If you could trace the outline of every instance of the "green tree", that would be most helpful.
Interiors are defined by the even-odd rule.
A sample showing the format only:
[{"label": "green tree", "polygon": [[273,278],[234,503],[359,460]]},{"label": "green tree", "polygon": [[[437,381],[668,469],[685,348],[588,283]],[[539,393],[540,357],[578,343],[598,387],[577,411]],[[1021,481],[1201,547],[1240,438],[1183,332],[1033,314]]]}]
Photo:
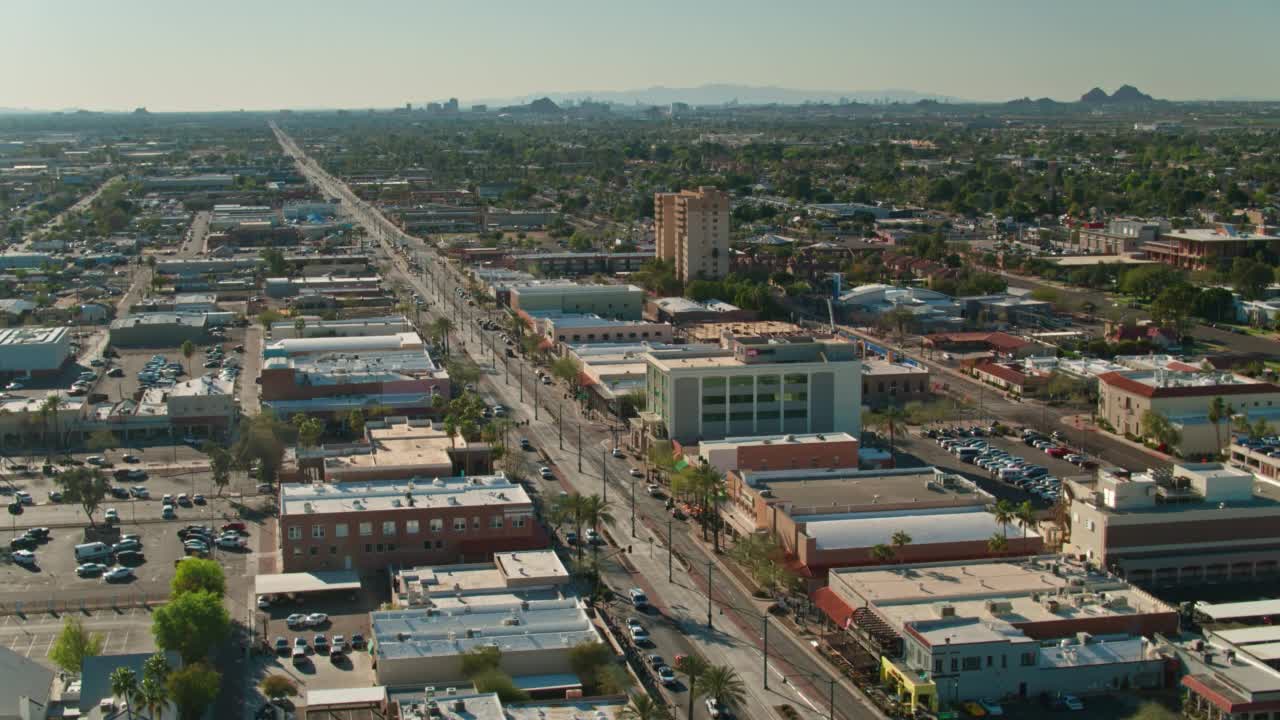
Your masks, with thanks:
[{"label": "green tree", "polygon": [[993,554],[1001,554],[1007,551],[1008,547],[1008,538],[1000,533],[994,533],[987,541],[988,551]]},{"label": "green tree", "polygon": [[900,554],[902,548],[913,542],[913,538],[906,531],[898,530],[892,534],[890,541],[894,549],[895,556]]},{"label": "green tree", "polygon": [[1181,434],[1172,424],[1166,416],[1153,410],[1146,410],[1140,418],[1140,428],[1144,437],[1152,439],[1163,448],[1172,449],[1181,443]]},{"label": "green tree", "polygon": [[459,386],[464,386],[468,384],[473,384],[479,381],[481,374],[481,370],[475,362],[464,356],[450,358],[446,363],[446,370],[452,382]]},{"label": "green tree", "polygon": [[573,646],[569,651],[568,662],[574,673],[588,685],[590,690],[595,691],[600,683],[600,673],[602,669],[615,663],[615,658],[609,647],[600,642],[590,641],[584,641]]},{"label": "green tree", "polygon": [[745,702],[746,694],[745,685],[734,669],[728,666],[712,665],[703,674],[700,680],[705,696],[716,700],[722,705],[741,708]]},{"label": "green tree", "polygon": [[305,318],[299,315],[294,319],[294,326],[296,337],[304,337],[304,332],[307,325],[307,322]]},{"label": "green tree", "polygon": [[125,703],[128,718],[134,718],[133,708],[135,700],[139,691],[139,683],[135,671],[128,667],[117,667],[110,675],[111,694]]},{"label": "green tree", "polygon": [[104,639],[101,634],[89,632],[77,616],[66,615],[64,619],[63,626],[49,651],[49,658],[66,672],[77,675],[81,672],[82,664],[85,658],[101,655]]},{"label": "green tree", "polygon": [[212,647],[224,641],[230,633],[230,618],[218,595],[209,592],[195,591],[178,595],[154,611],[152,629],[157,644],[161,649],[178,651],[185,662],[192,663],[205,658]]},{"label": "green tree", "polygon": [[291,421],[297,430],[299,444],[304,447],[316,447],[324,433],[325,427],[323,422],[317,418],[309,417],[302,413],[296,413]]},{"label": "green tree", "polygon": [[461,671],[463,676],[470,679],[481,673],[500,668],[501,663],[501,652],[499,648],[492,646],[480,646],[467,651],[461,656]]},{"label": "green tree", "polygon": [[884,543],[878,543],[871,548],[870,553],[871,559],[878,563],[886,563],[894,559],[895,552],[892,546]]},{"label": "green tree", "polygon": [[221,674],[204,662],[197,662],[178,669],[170,673],[166,682],[167,692],[177,708],[180,720],[199,720],[217,697],[220,688]]},{"label": "green tree", "polygon": [[576,388],[579,384],[581,369],[581,364],[576,358],[567,355],[559,358],[552,364],[550,370],[552,375],[563,381],[572,388]]},{"label": "green tree", "polygon": [[287,275],[287,264],[283,252],[277,248],[265,248],[258,254],[266,266],[266,270],[271,276],[280,277]]},{"label": "green tree", "polygon": [[104,452],[118,447],[118,442],[114,433],[108,430],[103,429],[92,432],[88,439],[87,444],[90,450],[96,452]]},{"label": "green tree", "polygon": [[258,480],[262,482],[273,482],[283,459],[285,439],[297,431],[278,420],[270,410],[264,410],[260,413],[246,418],[241,422],[239,438],[231,450],[233,468],[246,469],[253,463],[257,463],[258,471]]},{"label": "green tree", "polygon": [[187,363],[187,374],[191,375],[191,366],[190,361],[195,352],[195,344],[190,340],[185,340],[180,347],[180,351]]},{"label": "green tree", "polygon": [[478,693],[496,693],[503,703],[511,703],[527,701],[529,697],[528,693],[516,686],[511,676],[495,668],[490,668],[470,678]]},{"label": "green tree", "polygon": [[221,565],[217,561],[195,558],[189,558],[183,562],[179,564],[171,581],[171,597],[176,597],[188,592],[209,592],[220,598],[225,596],[226,585],[223,571]]},{"label": "green tree", "polygon": [[1221,396],[1215,396],[1210,403],[1207,416],[1208,420],[1214,425],[1217,438],[1217,447],[1220,451],[1223,446],[1221,430],[1221,420],[1230,418],[1230,414],[1227,404]]},{"label": "green tree", "polygon": [[261,681],[259,687],[264,696],[274,703],[289,697],[296,697],[299,693],[296,683],[286,675],[278,674],[270,674]]},{"label": "green tree", "polygon": [[710,665],[698,655],[690,654],[678,660],[674,666],[675,670],[685,675],[688,679],[687,689],[689,696],[687,717],[693,718],[694,703],[697,698],[707,694],[701,681],[703,677],[710,669]]},{"label": "green tree", "polygon": [[271,309],[265,309],[256,316],[259,324],[265,331],[269,331],[273,323],[279,322],[282,317],[279,312]]},{"label": "green tree", "polygon": [[1007,527],[1014,522],[1016,518],[1016,508],[1009,500],[1001,499],[994,506],[992,512],[995,522],[1001,526],[1003,536],[1007,538]]},{"label": "green tree", "polygon": [[347,423],[349,430],[353,436],[362,437],[364,434],[366,420],[363,412],[359,409],[352,409],[348,415],[347,419]]},{"label": "green tree", "polygon": [[905,413],[902,408],[895,405],[890,405],[879,411],[866,412],[863,416],[863,424],[867,427],[878,428],[889,436],[890,467],[896,467],[896,435],[905,428]]},{"label": "green tree", "polygon": [[1022,537],[1026,538],[1028,531],[1037,525],[1037,518],[1034,508],[1029,500],[1026,500],[1017,506],[1015,513],[1015,519],[1017,523],[1022,529]]},{"label": "green tree", "polygon": [[665,705],[656,701],[646,692],[638,692],[630,694],[628,703],[620,712],[618,716],[621,720],[671,720],[671,712]]},{"label": "green tree", "polygon": [[94,514],[109,491],[109,482],[100,470],[81,466],[68,469],[57,475],[56,483],[60,487],[66,502],[79,504],[88,518],[91,525],[95,527]]},{"label": "green tree", "polygon": [[230,451],[221,445],[207,441],[202,447],[202,451],[209,459],[211,478],[217,490],[217,496],[220,497],[223,491],[230,484],[230,474],[234,461]]}]

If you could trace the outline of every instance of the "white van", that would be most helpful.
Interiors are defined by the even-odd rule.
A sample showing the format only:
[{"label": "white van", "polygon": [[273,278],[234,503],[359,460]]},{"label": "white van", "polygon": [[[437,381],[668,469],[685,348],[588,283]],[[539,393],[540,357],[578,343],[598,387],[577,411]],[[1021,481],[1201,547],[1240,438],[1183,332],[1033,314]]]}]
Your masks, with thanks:
[{"label": "white van", "polygon": [[111,553],[111,547],[105,543],[99,542],[94,542],[76,545],[74,549],[75,558],[79,562],[84,562],[95,561],[109,557]]}]

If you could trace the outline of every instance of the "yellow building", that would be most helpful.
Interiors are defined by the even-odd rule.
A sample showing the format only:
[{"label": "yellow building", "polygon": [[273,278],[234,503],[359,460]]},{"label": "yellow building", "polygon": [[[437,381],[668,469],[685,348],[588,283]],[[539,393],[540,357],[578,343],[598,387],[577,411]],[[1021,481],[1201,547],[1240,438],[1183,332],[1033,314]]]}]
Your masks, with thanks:
[{"label": "yellow building", "polygon": [[697,278],[718,279],[728,274],[729,262],[729,195],[712,187],[701,187],[694,191],[687,190],[676,193],[655,193],[655,236],[658,259],[673,261],[676,276],[685,284]]}]

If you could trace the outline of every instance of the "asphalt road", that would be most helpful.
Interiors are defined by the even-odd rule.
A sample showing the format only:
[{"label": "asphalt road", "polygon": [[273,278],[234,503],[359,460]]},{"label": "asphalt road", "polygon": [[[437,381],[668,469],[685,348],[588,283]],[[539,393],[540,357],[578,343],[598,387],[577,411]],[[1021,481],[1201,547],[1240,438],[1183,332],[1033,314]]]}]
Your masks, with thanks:
[{"label": "asphalt road", "polygon": [[[575,403],[563,402],[563,448],[556,418],[566,392],[563,387],[537,385],[533,372],[522,359],[510,360],[489,350],[495,340],[480,341],[483,331],[476,329],[479,310],[454,301],[458,281],[451,269],[418,239],[403,235],[383,217],[357,200],[349,190],[316,167],[285,134],[276,130],[283,148],[297,159],[303,172],[326,193],[343,199],[344,210],[352,213],[390,253],[394,273],[429,300],[426,314],[446,313],[457,327],[449,346],[456,352],[471,352],[475,362],[488,367],[478,389],[511,408],[513,420],[529,422],[519,431],[553,462],[562,487],[586,493],[605,493],[602,469],[608,467],[608,494],[616,520],[608,535],[633,547],[626,561],[634,571],[610,567],[607,577],[619,591],[638,584],[662,610],[662,619],[647,623],[657,635],[658,652],[670,655],[694,647],[713,662],[733,665],[748,686],[749,707],[737,708],[739,717],[767,718],[773,713],[755,708],[787,702],[813,718],[827,714],[831,678],[840,676],[814,654],[806,639],[796,637],[776,623],[770,635],[770,690],[764,690],[760,637],[764,604],[733,581],[726,581],[717,559],[699,539],[696,529],[674,522],[670,536],[675,552],[673,579],[669,580],[666,530],[669,517],[660,501],[636,489],[637,539],[631,542],[631,480],[627,470],[637,462],[612,459],[607,453],[613,442],[608,426],[582,418]],[[843,718],[878,717],[858,691],[841,678],[835,684],[835,716]],[[414,275],[386,238],[404,241],[422,259],[423,273]],[[707,627],[707,587],[701,583],[711,562],[712,623]],[[676,692],[667,699],[683,708],[688,697]],[[704,718],[706,711],[700,705],[694,716]]]}]

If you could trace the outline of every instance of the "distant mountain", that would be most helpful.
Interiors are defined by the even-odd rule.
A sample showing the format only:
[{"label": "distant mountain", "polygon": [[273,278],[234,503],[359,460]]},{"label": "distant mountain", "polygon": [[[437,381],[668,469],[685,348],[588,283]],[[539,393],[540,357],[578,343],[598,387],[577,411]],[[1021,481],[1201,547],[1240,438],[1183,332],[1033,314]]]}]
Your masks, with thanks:
[{"label": "distant mountain", "polygon": [[924,100],[947,102],[963,102],[952,97],[903,89],[868,90],[860,91],[809,90],[767,86],[753,86],[733,84],[709,84],[691,88],[672,88],[656,86],[645,89],[617,91],[590,91],[543,93],[516,99],[475,99],[473,102],[499,106],[511,103],[522,103],[541,95],[562,105],[587,99],[598,102],[620,105],[666,105],[678,102],[696,106],[736,104],[747,105],[766,105],[770,104],[797,105],[807,103],[872,102],[891,102],[912,103]]},{"label": "distant mountain", "polygon": [[553,114],[561,112],[561,108],[554,102],[548,98],[544,97],[535,100],[527,104],[506,106],[501,108],[499,112],[512,113]]},{"label": "distant mountain", "polygon": [[1080,103],[1090,103],[1131,104],[1156,102],[1153,97],[1142,92],[1132,85],[1124,84],[1110,95],[1096,86],[1080,98]]},{"label": "distant mountain", "polygon": [[1060,104],[1054,99],[1047,97],[1043,97],[1033,100],[1027,96],[1022,98],[1013,100],[1004,103],[1008,106],[1030,106],[1051,107]]}]

